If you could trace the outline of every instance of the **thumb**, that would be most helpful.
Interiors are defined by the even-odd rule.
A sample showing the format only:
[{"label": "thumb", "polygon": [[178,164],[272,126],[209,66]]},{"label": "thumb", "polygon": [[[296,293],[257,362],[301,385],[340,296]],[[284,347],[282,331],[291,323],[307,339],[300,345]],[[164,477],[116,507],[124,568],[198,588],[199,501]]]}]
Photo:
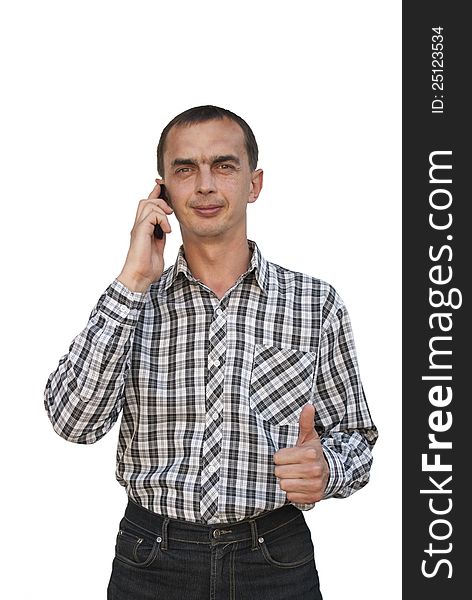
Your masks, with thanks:
[{"label": "thumb", "polygon": [[306,442],[320,439],[314,427],[315,412],[315,408],[311,403],[307,403],[303,408],[300,414],[299,421],[299,433],[296,446],[300,446]]}]

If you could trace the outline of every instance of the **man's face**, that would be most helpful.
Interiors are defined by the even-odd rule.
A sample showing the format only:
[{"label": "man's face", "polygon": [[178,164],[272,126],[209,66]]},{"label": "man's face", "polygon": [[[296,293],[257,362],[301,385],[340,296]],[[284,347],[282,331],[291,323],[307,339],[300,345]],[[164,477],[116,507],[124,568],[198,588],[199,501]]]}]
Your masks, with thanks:
[{"label": "man's face", "polygon": [[184,241],[211,237],[223,239],[236,235],[246,235],[246,208],[248,203],[255,201],[262,187],[262,170],[250,171],[243,131],[238,124],[228,119],[206,121],[190,126],[176,126],[171,129],[166,140],[164,159],[165,176],[164,180],[174,213],[179,223]]}]

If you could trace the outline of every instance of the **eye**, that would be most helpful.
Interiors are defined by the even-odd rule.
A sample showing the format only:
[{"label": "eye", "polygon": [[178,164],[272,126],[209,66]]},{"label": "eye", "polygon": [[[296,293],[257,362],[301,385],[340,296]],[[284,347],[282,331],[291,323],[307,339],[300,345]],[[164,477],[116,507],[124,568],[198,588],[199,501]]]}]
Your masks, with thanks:
[{"label": "eye", "polygon": [[174,172],[179,173],[183,173],[190,172],[191,168],[189,167],[183,167],[179,168]]},{"label": "eye", "polygon": [[232,169],[235,167],[231,164],[226,163],[222,163],[217,165],[219,169],[223,170],[227,170]]}]

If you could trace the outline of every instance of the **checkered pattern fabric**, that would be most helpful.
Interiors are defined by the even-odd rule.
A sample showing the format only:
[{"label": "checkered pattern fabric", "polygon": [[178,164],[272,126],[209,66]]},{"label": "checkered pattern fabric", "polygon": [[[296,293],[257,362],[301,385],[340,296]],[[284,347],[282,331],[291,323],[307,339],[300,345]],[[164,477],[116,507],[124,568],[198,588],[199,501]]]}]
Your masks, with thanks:
[{"label": "checkered pattern fabric", "polygon": [[[46,384],[45,405],[54,428],[64,438],[79,443],[93,443],[107,433],[122,413],[117,456],[117,478],[135,502],[164,516],[202,523],[235,522],[287,504],[286,493],[280,489],[274,473],[273,453],[279,449],[297,444],[299,413],[306,402],[315,404],[315,422],[331,472],[325,496],[346,497],[367,483],[377,431],[371,419],[360,381],[350,321],[343,302],[330,284],[266,261],[253,241],[247,241],[253,255],[248,269],[221,299],[191,275],[181,246],[176,261],[145,294],[132,292],[115,279],[98,301],[84,330],[75,339]],[[314,505],[295,505],[304,510]]]}]

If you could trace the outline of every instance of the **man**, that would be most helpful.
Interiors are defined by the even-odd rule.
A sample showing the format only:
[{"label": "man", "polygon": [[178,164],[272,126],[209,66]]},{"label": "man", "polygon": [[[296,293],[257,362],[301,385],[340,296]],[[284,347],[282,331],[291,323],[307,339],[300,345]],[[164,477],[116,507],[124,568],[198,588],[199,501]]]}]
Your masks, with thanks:
[{"label": "man", "polygon": [[[118,533],[108,598],[122,600],[157,598],[174,599],[314,600],[321,598],[310,533],[302,513],[324,498],[347,496],[367,483],[377,431],[371,420],[359,376],[349,318],[341,299],[329,284],[266,261],[246,233],[246,205],[255,201],[262,189],[263,171],[257,168],[257,144],[249,125],[232,111],[206,105],[191,109],[175,117],[163,130],[158,147],[158,171],[161,176],[147,199],[139,202],[127,257],[121,273],[99,300],[84,331],[77,336],[47,383],[45,405],[56,432],[70,441],[92,444],[108,432],[123,410],[117,459],[117,479],[125,486],[130,499]],[[172,212],[179,223],[183,242],[174,265],[164,271],[163,253]]]}]

